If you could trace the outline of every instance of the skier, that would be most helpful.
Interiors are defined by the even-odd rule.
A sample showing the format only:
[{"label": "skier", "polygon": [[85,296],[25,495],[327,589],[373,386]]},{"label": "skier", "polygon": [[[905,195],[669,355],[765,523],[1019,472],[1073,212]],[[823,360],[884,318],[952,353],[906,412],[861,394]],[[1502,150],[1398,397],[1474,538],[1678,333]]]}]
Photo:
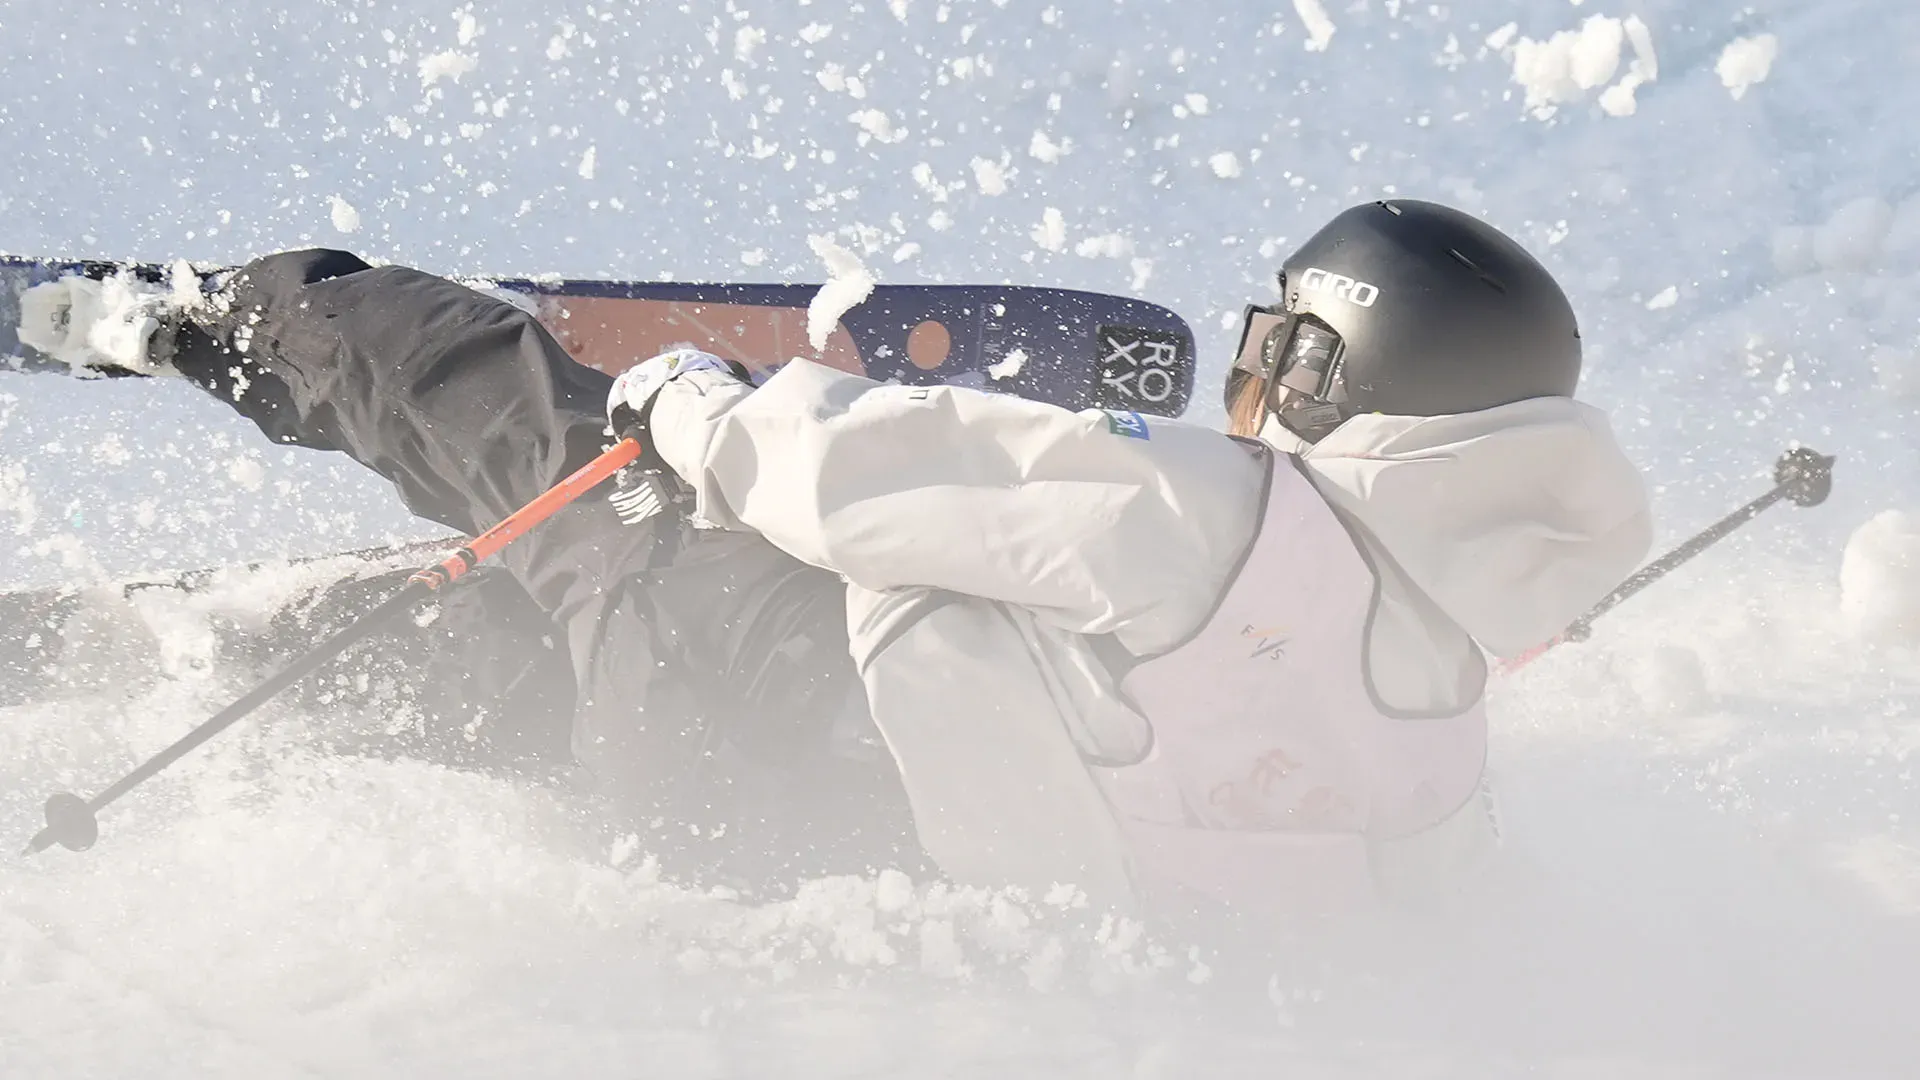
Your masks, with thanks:
[{"label": "skier", "polygon": [[1346,210],[1285,261],[1279,306],[1248,308],[1228,390],[1232,434],[1128,413],[1080,412],[957,388],[887,386],[811,363],[791,363],[757,389],[724,361],[691,352],[652,359],[621,375],[608,412],[689,488],[699,522],[764,537],[799,560],[846,577],[852,650],[875,719],[900,770],[921,843],[946,873],[966,882],[1075,883],[1108,903],[1150,902],[1163,909],[1345,906],[1374,894],[1423,895],[1446,888],[1498,838],[1484,800],[1486,651],[1511,656],[1554,635],[1631,571],[1651,543],[1645,489],[1600,412],[1574,400],[1582,350],[1572,306],[1548,272],[1510,238],[1467,214],[1430,203],[1392,199]]},{"label": "skier", "polygon": [[1483,798],[1485,654],[1510,655],[1549,638],[1629,573],[1650,543],[1645,491],[1598,410],[1572,400],[1582,360],[1573,310],[1553,278],[1513,240],[1462,212],[1396,199],[1343,212],[1284,263],[1280,305],[1248,308],[1228,390],[1231,433],[1123,412],[1079,412],[961,388],[892,386],[796,360],[756,388],[739,367],[691,350],[650,359],[613,381],[574,365],[530,317],[454,283],[325,251],[271,256],[240,271],[219,306],[155,335],[154,355],[231,402],[275,440],[344,449],[394,482],[413,510],[468,533],[492,523],[601,447],[606,426],[642,435],[651,467],[687,489],[687,522],[662,514],[638,529],[616,523],[605,505],[578,505],[508,552],[507,568],[562,631],[579,685],[573,749],[631,803],[677,814],[715,794],[687,795],[684,776],[715,771],[714,745],[807,747],[807,762],[732,777],[730,796],[767,795],[772,820],[845,781],[765,792],[762,780],[829,776],[835,738],[871,716],[889,754],[869,808],[904,797],[916,839],[944,872],[961,882],[1077,885],[1101,903],[1324,908],[1442,888],[1485,855],[1496,834]]}]

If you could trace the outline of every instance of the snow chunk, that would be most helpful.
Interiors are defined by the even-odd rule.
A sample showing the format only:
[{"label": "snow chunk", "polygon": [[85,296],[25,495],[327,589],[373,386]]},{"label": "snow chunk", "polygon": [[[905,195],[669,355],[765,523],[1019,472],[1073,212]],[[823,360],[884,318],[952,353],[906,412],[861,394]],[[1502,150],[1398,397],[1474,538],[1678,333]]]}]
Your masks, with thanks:
[{"label": "snow chunk", "polygon": [[340,195],[329,195],[328,199],[331,223],[335,230],[346,235],[358,231],[362,223],[361,214]]},{"label": "snow chunk", "polygon": [[[1648,25],[1635,16],[1623,20],[1597,14],[1585,20],[1578,29],[1558,32],[1544,42],[1522,37],[1513,43],[1510,53],[1514,80],[1526,89],[1526,107],[1539,119],[1551,118],[1561,105],[1583,101],[1590,91],[1603,86],[1618,72],[1626,46],[1632,46],[1632,59],[1626,74],[1599,94],[1598,104],[1609,116],[1622,117],[1637,113],[1637,90],[1658,78],[1658,62]],[[1504,50],[1515,32],[1511,23],[1488,38],[1489,47]]]},{"label": "snow chunk", "polygon": [[1624,20],[1623,29],[1634,53],[1634,58],[1627,73],[1619,82],[1603,91],[1599,99],[1600,106],[1609,116],[1622,117],[1633,115],[1637,110],[1636,92],[1640,86],[1658,79],[1658,64],[1649,29],[1644,22],[1634,15]]},{"label": "snow chunk", "polygon": [[207,288],[200,275],[186,259],[176,259],[168,268],[169,303],[177,310],[197,310],[208,304]]},{"label": "snow chunk", "polygon": [[816,79],[825,90],[836,93],[844,92],[854,99],[863,99],[867,96],[864,83],[859,76],[847,74],[843,66],[837,63],[828,62],[816,75]]},{"label": "snow chunk", "polygon": [[[1513,80],[1526,88],[1526,105],[1539,118],[1551,117],[1560,105],[1581,101],[1589,91],[1606,84],[1619,69],[1622,50],[1628,39],[1627,28],[1621,20],[1597,14],[1586,19],[1577,30],[1559,31],[1544,42],[1522,37],[1514,44],[1512,54]],[[1624,107],[1625,103],[1617,93],[1613,101],[1616,108]]]},{"label": "snow chunk", "polygon": [[1602,110],[1611,116],[1622,117],[1634,115],[1637,111],[1636,90],[1641,83],[1630,76],[1602,92],[1598,100]]},{"label": "snow chunk", "polygon": [[1049,887],[1043,898],[1043,902],[1050,906],[1064,910],[1074,908],[1084,909],[1089,905],[1084,891],[1077,886],[1056,882]]},{"label": "snow chunk", "polygon": [[755,52],[767,39],[766,30],[752,27],[741,27],[736,31],[734,39],[734,57],[742,63],[752,63]]},{"label": "snow chunk", "polygon": [[915,898],[914,886],[910,876],[896,869],[887,869],[880,872],[875,882],[875,906],[880,912],[897,913],[907,910]]},{"label": "snow chunk", "polygon": [[996,381],[1014,377],[1022,370],[1029,356],[1023,350],[1016,348],[1006,354],[1004,358],[988,366],[987,371],[990,378]]},{"label": "snow chunk", "polygon": [[1075,246],[1075,253],[1086,258],[1108,258],[1119,259],[1129,257],[1133,251],[1133,243],[1129,238],[1117,233],[1085,238]]},{"label": "snow chunk", "polygon": [[918,187],[935,202],[945,202],[948,196],[947,189],[935,176],[931,165],[925,162],[921,162],[914,165],[909,173]]},{"label": "snow chunk", "polygon": [[1004,163],[977,157],[972,160],[971,164],[977,187],[983,195],[996,196],[1006,193],[1007,188]]},{"label": "snow chunk", "polygon": [[1136,257],[1130,260],[1129,268],[1131,273],[1130,289],[1137,293],[1143,291],[1151,277],[1154,265],[1153,260],[1141,257]]},{"label": "snow chunk", "polygon": [[1654,81],[1658,76],[1658,62],[1650,30],[1638,16],[1630,16],[1624,20],[1624,28],[1635,57],[1629,71],[1643,76],[1646,81]]},{"label": "snow chunk", "polygon": [[1336,30],[1321,0],[1293,0],[1294,7],[1309,36],[1306,46],[1308,51],[1326,51]]},{"label": "snow chunk", "polygon": [[583,154],[577,169],[578,175],[583,179],[590,180],[594,179],[597,167],[597,146],[589,146]]},{"label": "snow chunk", "polygon": [[1203,985],[1210,981],[1212,976],[1212,968],[1201,959],[1199,947],[1189,948],[1188,957],[1191,965],[1187,975],[1187,981],[1193,985]]},{"label": "snow chunk", "polygon": [[1741,99],[1750,88],[1764,81],[1768,76],[1778,52],[1778,40],[1773,34],[1761,34],[1755,36],[1737,39],[1726,46],[1716,65],[1716,73],[1735,100]]},{"label": "snow chunk", "polygon": [[1662,310],[1674,307],[1678,300],[1679,293],[1677,286],[1670,285],[1645,303],[1646,310]]},{"label": "snow chunk", "polygon": [[829,235],[809,236],[809,245],[826,266],[830,278],[816,293],[808,308],[808,339],[816,352],[824,352],[830,337],[842,316],[869,297],[876,284],[875,278],[856,255],[839,246]]},{"label": "snow chunk", "polygon": [[265,470],[261,463],[253,457],[236,457],[229,462],[226,471],[228,478],[243,489],[250,492],[258,492],[264,484]]},{"label": "snow chunk", "polygon": [[1857,528],[1850,537],[1843,554],[1840,575],[1842,617],[1852,633],[1862,640],[1891,643],[1912,643],[1920,640],[1920,515],[1888,509]]},{"label": "snow chunk", "polygon": [[1043,212],[1042,221],[1031,233],[1033,240],[1041,249],[1051,252],[1059,252],[1064,250],[1066,242],[1066,228],[1063,215],[1059,209],[1054,207],[1047,207]]},{"label": "snow chunk", "polygon": [[1619,20],[1601,16],[1595,16],[1588,19],[1574,37],[1567,54],[1567,76],[1583,90],[1604,85],[1617,72],[1625,39],[1624,27]]},{"label": "snow chunk", "polygon": [[1057,163],[1060,158],[1070,151],[1071,139],[1063,139],[1056,144],[1045,131],[1036,130],[1030,140],[1029,153],[1033,158],[1047,164]]},{"label": "snow chunk", "polygon": [[850,114],[849,119],[858,125],[862,130],[862,144],[869,138],[882,143],[897,143],[906,137],[906,131],[894,127],[891,117],[884,111],[876,108],[863,110]]},{"label": "snow chunk", "polygon": [[477,57],[453,50],[449,50],[422,58],[417,65],[423,89],[431,86],[443,79],[449,78],[456,82],[460,82],[464,75],[474,70],[478,64]]},{"label": "snow chunk", "polygon": [[1236,179],[1242,175],[1242,166],[1236,154],[1230,151],[1224,151],[1213,155],[1208,159],[1210,168],[1216,177],[1223,179]]}]

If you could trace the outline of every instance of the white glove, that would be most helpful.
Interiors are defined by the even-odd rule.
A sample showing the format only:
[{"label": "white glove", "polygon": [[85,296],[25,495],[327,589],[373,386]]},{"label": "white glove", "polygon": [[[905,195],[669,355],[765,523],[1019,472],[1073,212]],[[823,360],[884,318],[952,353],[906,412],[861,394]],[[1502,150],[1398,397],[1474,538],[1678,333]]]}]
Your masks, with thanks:
[{"label": "white glove", "polygon": [[625,523],[638,525],[666,511],[683,512],[691,503],[692,491],[676,476],[672,475],[649,443],[647,430],[654,402],[664,385],[689,372],[716,371],[743,382],[751,382],[745,368],[698,349],[685,347],[655,356],[628,369],[615,379],[606,405],[610,425],[615,436],[640,435],[644,451],[639,461],[621,470],[616,481],[617,490],[608,500]]},{"label": "white glove", "polygon": [[631,367],[617,377],[610,391],[607,406],[608,417],[617,436],[636,424],[644,431],[655,399],[662,388],[673,379],[693,371],[717,371],[744,382],[750,382],[743,368],[699,349],[683,347],[656,356]]},{"label": "white glove", "polygon": [[112,368],[149,376],[176,373],[162,358],[171,348],[156,342],[156,335],[174,315],[169,289],[121,274],[102,281],[74,275],[34,286],[22,294],[18,339],[24,344],[85,374]]}]

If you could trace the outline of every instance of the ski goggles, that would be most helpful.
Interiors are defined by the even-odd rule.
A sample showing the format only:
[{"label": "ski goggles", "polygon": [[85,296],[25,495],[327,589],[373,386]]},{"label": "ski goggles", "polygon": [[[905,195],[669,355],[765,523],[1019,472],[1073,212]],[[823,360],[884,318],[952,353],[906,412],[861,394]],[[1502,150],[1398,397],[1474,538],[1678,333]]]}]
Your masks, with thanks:
[{"label": "ski goggles", "polygon": [[1250,305],[1245,308],[1241,338],[1227,386],[1229,408],[1249,377],[1268,380],[1271,398],[1281,386],[1294,390],[1299,409],[1321,408],[1333,411],[1327,418],[1300,416],[1301,420],[1315,425],[1332,419],[1347,396],[1340,375],[1343,342],[1339,335],[1317,318],[1271,307]]}]

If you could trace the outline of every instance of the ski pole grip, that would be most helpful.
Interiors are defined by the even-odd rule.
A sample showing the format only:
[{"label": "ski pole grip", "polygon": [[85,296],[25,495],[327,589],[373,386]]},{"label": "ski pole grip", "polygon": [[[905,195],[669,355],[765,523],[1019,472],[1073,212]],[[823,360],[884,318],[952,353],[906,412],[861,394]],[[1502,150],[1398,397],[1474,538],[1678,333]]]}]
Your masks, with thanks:
[{"label": "ski pole grip", "polygon": [[410,580],[437,589],[461,577],[482,562],[641,456],[643,449],[638,439],[630,435],[461,548],[441,563],[417,572]]}]

